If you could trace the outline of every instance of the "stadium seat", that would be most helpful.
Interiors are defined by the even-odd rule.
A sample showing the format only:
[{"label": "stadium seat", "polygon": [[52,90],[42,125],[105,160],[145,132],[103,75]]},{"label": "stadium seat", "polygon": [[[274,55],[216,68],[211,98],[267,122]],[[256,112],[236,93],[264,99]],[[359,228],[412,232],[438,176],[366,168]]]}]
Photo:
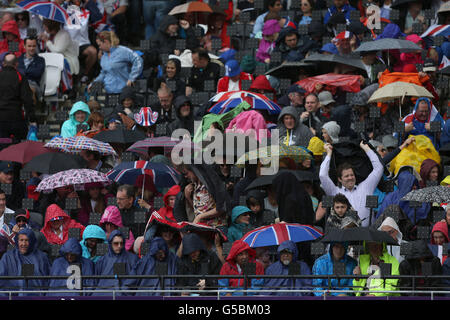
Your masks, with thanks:
[{"label": "stadium seat", "polygon": [[62,54],[45,52],[46,53],[39,53],[39,55],[45,59],[46,67],[43,77],[45,85],[44,96],[52,96],[57,94],[61,79],[64,66],[64,57]]}]

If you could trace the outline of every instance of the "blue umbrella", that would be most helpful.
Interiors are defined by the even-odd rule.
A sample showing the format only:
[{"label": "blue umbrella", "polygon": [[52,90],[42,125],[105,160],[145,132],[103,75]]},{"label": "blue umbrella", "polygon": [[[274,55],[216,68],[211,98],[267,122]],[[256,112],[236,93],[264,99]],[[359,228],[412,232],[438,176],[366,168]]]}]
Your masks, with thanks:
[{"label": "blue umbrella", "polygon": [[123,162],[108,172],[107,176],[109,179],[121,184],[129,184],[134,185],[138,177],[144,174],[146,180],[149,176],[156,188],[169,188],[178,183],[179,182],[180,174],[172,168],[162,163],[153,163],[146,161],[137,161],[133,162]]},{"label": "blue umbrella", "polygon": [[44,18],[59,22],[64,24],[69,22],[70,18],[66,10],[59,5],[53,2],[49,1],[24,0],[16,4],[20,7],[25,10],[39,15]]},{"label": "blue umbrella", "polygon": [[261,227],[248,232],[240,239],[249,244],[250,247],[259,247],[280,245],[283,242],[289,240],[296,242],[313,241],[323,236],[323,233],[311,226],[293,223],[279,223]]}]

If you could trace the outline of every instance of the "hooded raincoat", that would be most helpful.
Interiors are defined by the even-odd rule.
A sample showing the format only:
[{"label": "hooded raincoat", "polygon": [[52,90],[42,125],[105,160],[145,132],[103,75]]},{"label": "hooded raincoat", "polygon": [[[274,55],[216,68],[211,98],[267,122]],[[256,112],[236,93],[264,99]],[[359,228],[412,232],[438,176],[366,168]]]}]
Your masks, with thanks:
[{"label": "hooded raincoat", "polygon": [[[288,145],[302,146],[308,148],[309,140],[314,136],[307,126],[306,126],[299,121],[299,113],[295,107],[289,106],[285,106],[282,110],[279,115],[278,120],[278,124],[277,128],[279,129],[280,144],[281,143]],[[287,129],[283,122],[283,117],[286,115],[291,115],[295,120],[295,124],[293,129]]]},{"label": "hooded raincoat", "polygon": [[[81,271],[80,275],[87,276],[94,275],[94,263],[90,260],[82,257],[82,250],[81,246],[75,238],[71,238],[60,248],[60,257],[53,262],[50,272],[50,276],[65,276],[69,277],[72,273],[68,267],[72,265],[78,265]],[[49,285],[49,290],[68,290],[67,279],[51,279]],[[81,294],[78,292],[48,292],[46,296],[71,296],[90,295],[90,293]],[[95,279],[83,279],[81,287],[87,289],[91,288],[95,286]],[[65,255],[69,253],[76,255],[76,259],[74,263],[69,263]]]},{"label": "hooded raincoat", "polygon": [[[69,115],[69,119],[64,122],[61,128],[61,135],[63,138],[74,137],[77,133],[77,126],[80,125],[86,125],[88,129],[89,127],[87,121],[90,115],[90,111],[89,106],[85,103],[81,101],[79,101],[74,104],[71,109]],[[85,121],[81,123],[75,120],[75,113],[78,111],[82,111],[86,113]]]},{"label": "hooded raincoat", "polygon": [[[319,290],[350,290],[353,283],[353,279],[349,278],[343,278],[339,280],[339,282],[337,278],[332,278],[329,283],[328,278],[317,278],[312,281],[315,290],[313,295],[319,296],[323,296],[323,291]],[[334,268],[333,247],[336,243],[331,243],[328,252],[317,259],[316,260],[313,266],[312,273],[315,275],[334,275]],[[352,275],[354,269],[357,265],[356,260],[351,257],[347,254],[348,245],[344,243],[345,252],[343,257],[338,261],[344,263],[345,267],[345,275]],[[333,296],[335,296],[345,293],[333,292],[329,292],[327,293]]]},{"label": "hooded raincoat", "polygon": [[421,207],[417,208],[415,212],[413,207],[409,207],[409,201],[400,201],[404,196],[411,191],[414,185],[418,186],[418,182],[415,176],[408,171],[404,170],[398,174],[398,189],[394,191],[387,194],[384,199],[378,210],[377,219],[389,205],[399,205],[403,211],[414,224],[414,216],[416,216],[416,221],[426,218],[430,209],[430,204],[424,202]]},{"label": "hooded raincoat", "polygon": [[[194,233],[188,233],[183,237],[182,244],[183,246],[181,259],[178,260],[177,272],[181,275],[219,275],[222,264],[215,252],[208,251],[200,237]],[[185,287],[196,288],[198,283],[201,278],[191,277],[193,278],[183,278],[185,277],[177,279],[177,286]],[[210,289],[217,287],[217,279],[207,278],[206,281],[206,286]],[[199,258],[194,261],[190,256],[191,253],[197,251],[198,249],[200,252]]]},{"label": "hooded raincoat", "polygon": [[[422,266],[421,260],[426,263],[431,263],[431,267],[432,275],[439,275],[443,274],[443,268],[441,265],[439,258],[435,257],[430,250],[426,242],[422,240],[411,241],[411,251],[406,255],[405,260],[400,263],[399,270],[401,275],[423,275],[424,273]],[[415,280],[415,290],[429,290],[430,287],[435,290],[443,285],[446,281],[446,279],[430,278],[419,278]],[[400,290],[411,290],[413,286],[412,283],[412,279],[408,278],[401,278],[399,281]],[[407,295],[406,293],[401,295]]]},{"label": "hooded raincoat", "polygon": [[[310,275],[311,271],[308,265],[303,261],[298,261],[298,252],[296,244],[292,241],[288,240],[281,243],[278,248],[278,261],[271,264],[265,271],[265,275],[289,275],[289,266],[294,263],[300,264],[300,275]],[[307,296],[311,293],[305,292],[286,292],[286,290],[311,290],[311,279],[295,278],[288,277],[286,278],[265,278],[264,287],[274,291],[266,292],[265,294],[281,296]],[[281,252],[286,249],[292,252],[293,258],[288,266],[284,265],[280,260]]]},{"label": "hooded raincoat", "polygon": [[[100,220],[100,226],[104,228],[104,224],[108,222],[114,224],[117,228],[124,227],[121,214],[119,210],[116,206],[108,206],[105,210]],[[130,228],[128,239],[126,239],[125,244],[125,249],[128,251],[132,250],[135,239],[131,230]]]},{"label": "hooded raincoat", "polygon": [[[7,21],[2,25],[1,30],[2,33],[8,32],[14,34],[17,38],[12,42],[17,42],[18,46],[18,50],[13,53],[18,57],[22,55],[25,51],[23,40],[21,40],[19,29],[17,24],[15,20],[9,20],[11,21]],[[11,51],[9,48],[8,40],[4,36],[3,38],[0,42],[0,54],[3,53]]]},{"label": "hooded raincoat", "polygon": [[227,236],[229,242],[231,243],[235,241],[236,240],[241,239],[244,234],[244,232],[245,228],[249,226],[249,225],[242,223],[237,223],[237,220],[239,216],[247,212],[250,212],[250,217],[253,213],[248,208],[241,206],[237,206],[233,208],[231,218],[231,223],[228,229]]},{"label": "hooded raincoat", "polygon": [[[170,251],[164,239],[160,237],[156,237],[151,241],[149,250],[147,254],[139,260],[134,269],[132,274],[141,275],[156,275],[157,268],[157,264],[160,263],[155,256],[159,250],[163,250],[165,253],[165,259],[161,262],[167,264],[167,275],[177,275],[177,269],[178,257]],[[151,292],[151,290],[161,290],[160,278],[154,278],[138,279],[138,286],[140,290],[150,290],[150,292],[139,292],[135,294],[138,296],[146,296],[163,295],[162,293],[156,292]],[[175,287],[175,278],[165,278],[164,289],[169,289]]]},{"label": "hooded raincoat", "polygon": [[420,174],[421,180],[419,183],[420,187],[423,188],[427,186],[427,182],[429,179],[429,175],[431,171],[434,167],[438,167],[438,171],[440,169],[439,164],[435,161],[432,159],[425,159],[422,163],[420,169]]},{"label": "hooded raincoat", "polygon": [[[56,204],[53,204],[48,207],[46,211],[44,225],[41,231],[46,238],[49,244],[56,244],[61,245],[65,243],[68,239],[69,229],[74,228],[80,228],[80,235],[82,235],[84,231],[85,227],[79,223],[72,219]],[[59,218],[62,217],[64,221],[62,225],[62,239],[52,230],[50,220],[52,219]]]},{"label": "hooded raincoat", "polygon": [[313,225],[315,218],[315,213],[313,210],[311,198],[305,190],[304,186],[300,183],[294,174],[290,172],[280,172],[273,181],[273,190],[275,191],[278,205],[278,211],[280,220],[289,223],[298,223],[302,224]]},{"label": "hooded raincoat", "polygon": [[167,220],[174,222],[176,222],[176,220],[173,214],[173,209],[174,208],[169,205],[169,197],[172,196],[177,196],[177,195],[180,191],[181,190],[179,185],[173,185],[167,192],[164,196],[163,199],[165,206],[159,209],[158,213]]},{"label": "hooded raincoat", "polygon": [[[432,104],[428,98],[422,97],[417,100],[412,113],[409,114],[401,120],[407,125],[412,122],[415,129],[409,132],[409,134],[414,135],[424,135],[428,137],[432,141],[434,146],[435,146],[436,150],[439,150],[439,145],[433,133],[429,131],[425,128],[425,124],[432,121],[439,121],[441,130],[443,129],[445,123],[442,117],[436,107]],[[428,116],[427,120],[423,122],[419,120],[416,116],[416,114],[420,101],[424,101],[427,103],[429,112],[428,111]]]},{"label": "hooded raincoat", "polygon": [[[264,275],[264,267],[260,262],[256,260],[256,254],[254,249],[250,247],[247,243],[241,240],[236,240],[233,244],[227,257],[225,262],[220,271],[220,275],[243,275],[242,267],[237,264],[236,259],[237,255],[247,250],[249,256],[248,263],[256,263],[256,275]],[[219,286],[221,290],[238,290],[234,292],[223,292],[222,295],[229,294],[236,296],[242,296],[243,294],[242,289],[244,289],[244,278],[223,278],[218,281]],[[254,290],[260,289],[264,284],[264,279],[252,278],[251,280],[247,280],[247,289]],[[248,292],[247,295],[255,295],[256,293],[252,292]]]},{"label": "hooded raincoat", "polygon": [[[95,265],[95,275],[114,275],[114,265],[117,263],[124,263],[126,268],[125,273],[128,274],[132,274],[133,269],[139,260],[138,256],[128,251],[123,247],[118,255],[113,251],[112,244],[113,240],[116,236],[124,238],[122,233],[118,230],[114,230],[110,235],[108,239],[109,248],[108,253],[100,258]],[[114,279],[105,279],[98,279],[96,290],[116,290],[125,289],[125,287],[133,284],[134,280]],[[92,294],[96,296],[111,295],[113,293],[96,292]],[[120,295],[120,293],[116,293],[116,295]],[[129,295],[128,293],[123,295]]]},{"label": "hooded raincoat", "polygon": [[[15,236],[15,243],[19,243],[18,240],[20,235],[24,235],[28,236],[29,246],[27,251],[24,255],[20,252],[18,247],[8,251],[3,255],[0,261],[0,276],[22,276],[22,266],[26,264],[34,264],[34,276],[48,276],[50,271],[51,266],[47,255],[38,249],[37,248],[37,241],[34,232],[30,229],[23,229]],[[0,283],[0,287],[4,290],[45,290],[48,285],[48,280],[44,279],[32,279],[28,280],[20,279],[14,279],[10,280],[2,280]],[[38,295],[40,294],[26,293],[19,293],[18,296],[31,296]]]},{"label": "hooded raincoat", "polygon": [[82,249],[82,254],[83,258],[89,259],[93,262],[96,263],[99,259],[101,256],[96,255],[91,257],[91,253],[86,243],[86,239],[92,239],[90,238],[100,239],[104,242],[108,241],[107,240],[105,231],[100,227],[96,225],[89,225],[84,229],[82,240],[80,241],[80,245]]}]

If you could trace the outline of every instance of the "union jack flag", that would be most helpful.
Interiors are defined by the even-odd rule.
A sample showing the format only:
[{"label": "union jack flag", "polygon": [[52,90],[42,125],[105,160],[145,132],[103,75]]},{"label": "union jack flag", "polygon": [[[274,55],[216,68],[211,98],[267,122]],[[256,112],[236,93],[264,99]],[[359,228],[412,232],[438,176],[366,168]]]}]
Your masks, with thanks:
[{"label": "union jack flag", "polygon": [[427,36],[432,36],[434,37],[439,36],[443,36],[445,37],[450,36],[450,25],[438,25],[436,24],[431,26],[419,37],[423,38]]}]

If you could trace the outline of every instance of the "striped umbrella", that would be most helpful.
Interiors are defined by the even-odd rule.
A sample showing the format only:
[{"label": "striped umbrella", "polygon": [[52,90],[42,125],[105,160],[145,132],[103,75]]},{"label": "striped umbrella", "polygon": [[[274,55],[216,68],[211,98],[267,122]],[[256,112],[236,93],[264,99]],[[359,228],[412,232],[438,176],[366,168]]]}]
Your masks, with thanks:
[{"label": "striped umbrella", "polygon": [[139,176],[144,175],[146,179],[151,179],[155,187],[160,188],[169,188],[178,183],[181,175],[174,169],[162,163],[156,163],[140,160],[142,161],[128,162],[123,162],[115,167],[106,174],[109,179],[121,184],[131,184],[133,186]]},{"label": "striped umbrella", "polygon": [[237,106],[244,101],[245,101],[251,105],[251,109],[263,110],[267,110],[271,114],[279,114],[281,111],[281,107],[277,104],[265,96],[261,94],[256,93],[247,91],[232,91],[228,92],[223,92],[219,93],[212,97],[209,101],[212,102],[217,102],[207,111],[215,114],[222,114],[227,112]]},{"label": "striped umbrella", "polygon": [[261,227],[248,232],[240,239],[249,244],[249,246],[253,248],[257,247],[272,246],[279,245],[283,242],[289,240],[296,242],[313,241],[323,236],[323,233],[311,226],[293,223],[279,223]]},{"label": "striped umbrella", "polygon": [[36,189],[37,192],[51,193],[55,188],[63,187],[68,186],[74,186],[76,190],[84,190],[84,185],[90,183],[100,183],[104,186],[110,185],[112,183],[105,174],[95,170],[87,169],[71,169],[69,170],[61,171],[55,174],[49,176],[43,179],[38,185]]},{"label": "striped umbrella", "polygon": [[56,3],[55,2],[47,1],[24,0],[16,4],[20,7],[25,10],[39,15],[47,19],[59,22],[65,24],[70,24],[70,18],[66,10]]},{"label": "striped umbrella", "polygon": [[110,155],[117,156],[116,151],[112,148],[110,144],[90,138],[83,136],[75,136],[66,138],[58,137],[54,138],[47,143],[45,147],[58,150],[64,152],[74,154],[78,154],[83,150],[87,150],[99,152],[102,155]]}]

